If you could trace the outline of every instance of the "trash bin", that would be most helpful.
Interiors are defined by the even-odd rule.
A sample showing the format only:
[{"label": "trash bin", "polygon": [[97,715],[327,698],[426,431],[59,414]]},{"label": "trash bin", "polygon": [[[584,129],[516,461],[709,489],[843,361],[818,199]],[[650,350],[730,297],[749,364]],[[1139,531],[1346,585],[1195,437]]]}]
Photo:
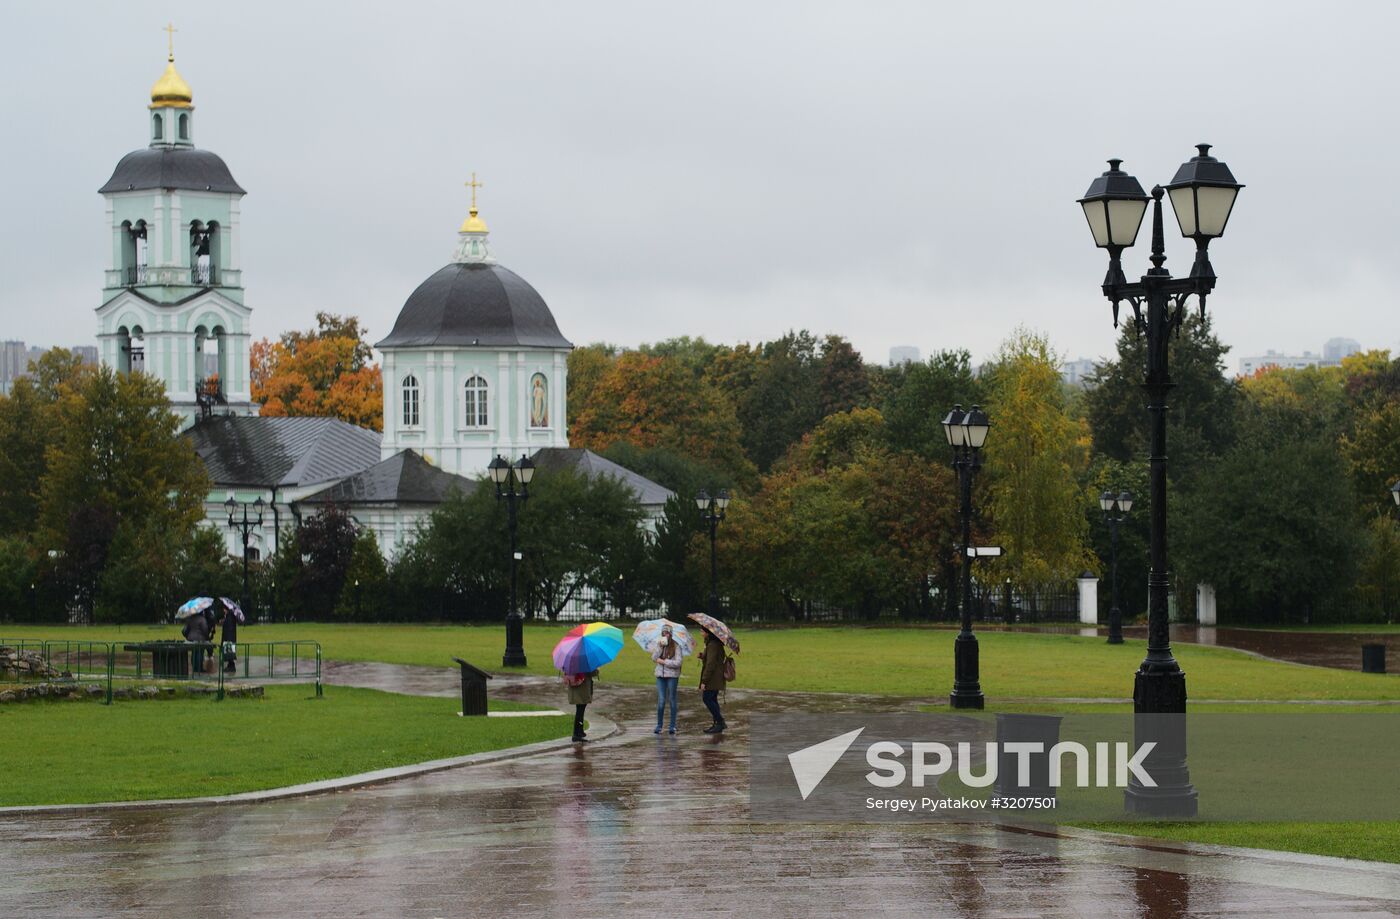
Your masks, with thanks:
[{"label": "trash bin", "polygon": [[487,690],[486,680],[491,679],[491,675],[460,658],[452,657],[460,665],[461,679],[462,710],[458,714],[464,716],[484,716],[488,714]]},{"label": "trash bin", "polygon": [[1362,644],[1362,671],[1368,673],[1386,673],[1385,658],[1386,646],[1382,643]]},{"label": "trash bin", "polygon": [[[997,776],[995,786],[995,796],[999,798],[1038,797],[1055,798],[1057,790],[1049,785],[1050,750],[1059,740],[1061,717],[1048,715],[1012,714],[996,714],[996,729],[998,748]],[[1013,742],[1039,742],[1045,752],[1029,756],[1029,782],[1022,786],[1018,781],[1018,754],[1006,750],[1006,744]]]}]

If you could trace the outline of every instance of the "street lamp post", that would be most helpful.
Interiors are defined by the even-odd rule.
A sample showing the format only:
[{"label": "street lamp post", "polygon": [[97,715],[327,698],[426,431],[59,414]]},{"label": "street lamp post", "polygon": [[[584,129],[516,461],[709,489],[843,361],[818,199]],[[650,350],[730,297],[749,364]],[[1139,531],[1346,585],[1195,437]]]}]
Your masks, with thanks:
[{"label": "street lamp post", "polygon": [[[1121,301],[1130,303],[1137,330],[1146,337],[1147,361],[1145,384],[1151,421],[1149,622],[1147,654],[1135,676],[1134,705],[1138,714],[1185,714],[1186,677],[1171,652],[1169,639],[1166,504],[1166,398],[1173,385],[1168,370],[1168,344],[1183,321],[1186,301],[1195,295],[1203,318],[1206,299],[1217,282],[1206,252],[1211,240],[1222,236],[1240,188],[1226,164],[1209,155],[1210,144],[1199,144],[1197,155],[1182,165],[1169,185],[1153,187],[1151,198],[1153,205],[1151,268],[1136,282],[1129,284],[1121,268],[1121,253],[1135,242],[1149,199],[1136,179],[1118,168],[1122,160],[1109,160],[1110,169],[1094,180],[1080,202],[1097,246],[1109,251],[1109,268],[1100,289],[1113,306],[1115,327]],[[1148,758],[1157,787],[1146,788],[1134,778],[1124,796],[1127,810],[1163,816],[1195,815],[1198,800],[1186,766],[1184,721],[1171,719],[1178,733],[1164,739]],[[1196,241],[1196,256],[1188,278],[1173,278],[1166,268],[1161,200],[1168,192],[1182,236]],[[1140,735],[1149,719],[1138,719]]]},{"label": "street lamp post", "polygon": [[1109,633],[1107,642],[1111,644],[1123,644],[1122,629],[1122,620],[1119,601],[1118,558],[1118,541],[1119,525],[1125,521],[1134,501],[1132,493],[1125,491],[1116,496],[1110,491],[1104,491],[1098,500],[1110,530],[1111,564],[1111,595],[1112,603],[1109,615]]},{"label": "street lamp post", "polygon": [[355,617],[357,621],[360,619],[361,611],[361,601],[360,582],[357,577],[354,581],[354,605]]},{"label": "street lamp post", "polygon": [[703,520],[707,523],[711,550],[711,579],[708,609],[709,615],[718,618],[720,611],[717,576],[717,529],[719,522],[725,518],[727,508],[731,499],[727,490],[720,490],[713,498],[704,490],[700,490],[695,499]]},{"label": "street lamp post", "polygon": [[260,495],[252,502],[238,502],[231,495],[224,504],[228,519],[228,527],[237,531],[241,534],[242,556],[242,587],[240,604],[247,615],[250,611],[248,584],[249,573],[248,564],[248,547],[251,534],[262,525],[264,503]]},{"label": "street lamp post", "polygon": [[990,427],[988,416],[976,404],[966,413],[956,404],[942,422],[953,456],[952,465],[959,479],[962,538],[960,550],[962,554],[962,610],[961,627],[955,642],[955,681],[950,697],[950,707],[964,709],[984,709],[985,699],[980,687],[979,648],[972,626],[973,604],[971,581],[973,557],[972,534],[972,479],[982,465],[981,451]]},{"label": "street lamp post", "polygon": [[510,551],[510,600],[506,623],[506,644],[503,656],[503,667],[526,667],[526,658],[523,646],[523,618],[517,606],[517,564],[521,557],[516,547],[517,525],[517,503],[523,504],[529,498],[528,489],[535,471],[534,464],[523,454],[514,466],[499,454],[487,467],[495,486],[497,499],[505,501],[508,509],[508,524]]}]

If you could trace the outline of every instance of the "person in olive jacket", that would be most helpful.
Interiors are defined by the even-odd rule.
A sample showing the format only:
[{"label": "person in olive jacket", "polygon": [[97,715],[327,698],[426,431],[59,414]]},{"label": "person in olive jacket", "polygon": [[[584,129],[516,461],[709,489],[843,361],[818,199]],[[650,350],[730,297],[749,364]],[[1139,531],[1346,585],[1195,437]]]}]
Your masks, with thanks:
[{"label": "person in olive jacket", "polygon": [[703,731],[708,734],[722,733],[727,726],[720,709],[718,701],[719,692],[725,688],[724,666],[726,657],[725,647],[722,641],[707,629],[702,629],[705,635],[704,649],[699,656],[703,663],[700,679],[700,686],[703,701],[713,718],[713,724]]},{"label": "person in olive jacket", "polygon": [[572,740],[576,743],[582,743],[587,741],[586,734],[584,730],[585,712],[587,706],[593,699],[594,679],[599,671],[595,670],[586,674],[567,674],[564,679],[568,687],[568,694],[569,702],[575,705],[576,711]]}]

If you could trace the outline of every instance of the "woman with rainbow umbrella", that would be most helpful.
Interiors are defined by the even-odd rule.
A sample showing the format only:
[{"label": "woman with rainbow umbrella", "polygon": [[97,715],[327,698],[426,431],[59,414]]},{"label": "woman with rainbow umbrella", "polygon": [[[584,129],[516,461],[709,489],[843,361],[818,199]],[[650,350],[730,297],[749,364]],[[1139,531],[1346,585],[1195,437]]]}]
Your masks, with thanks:
[{"label": "woman with rainbow umbrella", "polygon": [[563,673],[571,704],[575,705],[576,713],[572,740],[576,743],[587,742],[584,726],[584,713],[593,696],[593,680],[599,668],[615,659],[623,646],[623,633],[615,627],[601,622],[594,622],[578,626],[567,633],[554,648],[552,657],[555,667]]}]

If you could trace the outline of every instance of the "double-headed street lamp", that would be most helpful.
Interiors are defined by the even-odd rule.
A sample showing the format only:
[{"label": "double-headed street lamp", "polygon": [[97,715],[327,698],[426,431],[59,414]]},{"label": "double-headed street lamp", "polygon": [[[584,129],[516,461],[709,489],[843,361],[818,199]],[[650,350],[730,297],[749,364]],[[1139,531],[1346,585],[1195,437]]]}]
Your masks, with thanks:
[{"label": "double-headed street lamp", "polygon": [[[1194,294],[1204,318],[1205,302],[1217,282],[1206,252],[1211,240],[1222,236],[1240,188],[1227,166],[1208,154],[1211,145],[1199,144],[1198,154],[1180,167],[1170,184],[1152,188],[1153,211],[1151,267],[1137,282],[1129,283],[1122,270],[1120,254],[1135,242],[1149,199],[1136,179],[1120,169],[1121,159],[1109,160],[1110,169],[1094,180],[1080,202],[1097,246],[1108,250],[1110,262],[1101,290],[1112,303],[1115,327],[1121,301],[1130,303],[1137,331],[1147,337],[1146,389],[1151,420],[1150,487],[1150,547],[1148,651],[1135,677],[1134,698],[1135,713],[1185,713],[1186,697],[1185,676],[1171,652],[1169,638],[1166,509],[1166,400],[1172,384],[1168,370],[1168,344],[1183,321],[1186,302]],[[1157,788],[1131,784],[1124,798],[1127,809],[1164,816],[1191,815],[1196,812],[1196,790],[1191,786],[1185,760],[1184,722],[1179,724],[1180,736],[1167,738],[1149,758]],[[1183,237],[1195,240],[1197,252],[1188,278],[1173,278],[1166,268],[1161,200],[1168,192]]]},{"label": "double-headed street lamp", "polygon": [[952,465],[959,478],[962,537],[962,608],[961,629],[955,641],[955,678],[949,704],[954,708],[983,709],[985,701],[980,685],[978,642],[972,630],[973,601],[971,583],[972,566],[975,550],[972,544],[972,480],[982,464],[981,451],[990,428],[988,416],[976,405],[964,413],[960,405],[955,405],[942,422],[953,456]]},{"label": "double-headed street lamp", "polygon": [[[262,525],[264,503],[260,495],[252,502],[238,502],[231,495],[224,504],[228,519],[228,528],[240,531],[243,561],[242,570],[242,591],[239,603],[246,613],[250,613],[248,585],[249,570],[248,565],[248,550],[251,533]],[[238,512],[241,507],[241,517]]]},{"label": "double-headed street lamp", "polygon": [[709,615],[718,618],[720,614],[719,596],[717,583],[717,529],[719,522],[725,518],[727,508],[731,499],[727,490],[720,490],[713,498],[703,488],[696,496],[695,500],[703,520],[707,523],[711,550],[711,580],[708,610]]},{"label": "double-headed street lamp", "polygon": [[503,666],[526,666],[526,658],[523,646],[523,617],[517,608],[517,566],[520,556],[516,548],[517,522],[517,502],[522,503],[529,499],[528,488],[535,471],[534,465],[524,453],[514,466],[499,454],[487,467],[495,486],[497,499],[506,501],[508,511],[508,524],[510,548],[510,596],[509,609],[506,619],[506,644],[503,656]]},{"label": "double-headed street lamp", "polygon": [[1122,619],[1119,604],[1118,557],[1118,539],[1119,525],[1126,520],[1134,499],[1130,492],[1124,491],[1116,496],[1110,491],[1105,491],[1100,495],[1099,502],[1105,521],[1109,524],[1111,553],[1111,593],[1112,603],[1109,615],[1109,635],[1107,641],[1111,644],[1123,644],[1122,629]]}]

